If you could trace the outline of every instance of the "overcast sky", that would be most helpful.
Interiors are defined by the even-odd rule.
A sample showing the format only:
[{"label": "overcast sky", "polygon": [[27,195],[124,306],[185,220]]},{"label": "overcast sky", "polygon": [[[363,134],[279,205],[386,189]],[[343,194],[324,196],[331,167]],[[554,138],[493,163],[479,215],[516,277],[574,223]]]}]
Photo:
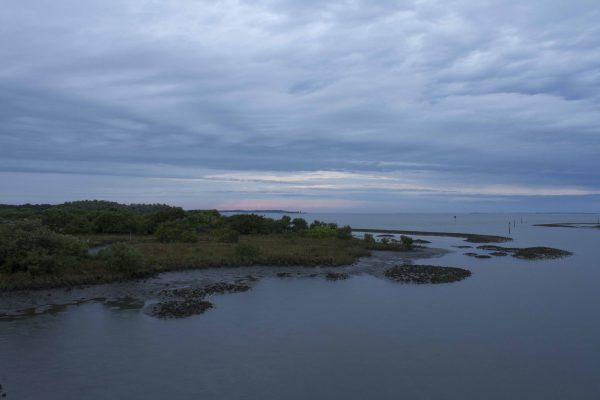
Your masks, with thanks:
[{"label": "overcast sky", "polygon": [[164,202],[191,208],[274,208],[352,211],[600,211],[600,2],[596,0],[495,0],[333,1],[297,0],[245,1],[137,0],[1,0],[0,5],[0,203],[36,203],[95,198],[127,202]]}]

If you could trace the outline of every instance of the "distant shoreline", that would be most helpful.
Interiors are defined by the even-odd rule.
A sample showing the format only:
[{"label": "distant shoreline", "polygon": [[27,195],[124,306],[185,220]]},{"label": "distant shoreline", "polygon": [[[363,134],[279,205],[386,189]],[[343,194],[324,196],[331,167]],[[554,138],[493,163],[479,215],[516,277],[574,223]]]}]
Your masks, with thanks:
[{"label": "distant shoreline", "polygon": [[217,210],[221,213],[266,213],[264,214],[271,213],[294,214],[304,214],[304,212],[300,211],[278,210],[247,210],[238,209],[234,210]]}]

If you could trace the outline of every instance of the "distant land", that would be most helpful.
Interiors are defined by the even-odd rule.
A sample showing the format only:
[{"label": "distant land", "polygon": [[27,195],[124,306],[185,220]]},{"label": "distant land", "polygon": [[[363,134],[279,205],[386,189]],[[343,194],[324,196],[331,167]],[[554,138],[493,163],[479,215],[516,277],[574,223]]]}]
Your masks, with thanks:
[{"label": "distant land", "polygon": [[235,210],[219,210],[219,212],[224,213],[274,213],[295,214],[301,214],[304,213],[300,211],[278,210],[276,209],[272,210],[268,209],[264,210],[247,210],[237,209]]}]

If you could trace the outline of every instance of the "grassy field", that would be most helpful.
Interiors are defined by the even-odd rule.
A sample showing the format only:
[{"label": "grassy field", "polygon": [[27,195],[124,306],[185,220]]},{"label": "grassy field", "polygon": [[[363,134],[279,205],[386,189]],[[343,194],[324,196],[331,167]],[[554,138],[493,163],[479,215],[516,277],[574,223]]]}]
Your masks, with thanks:
[{"label": "grassy field", "polygon": [[75,267],[66,268],[58,273],[33,275],[23,272],[8,274],[0,274],[0,290],[10,290],[60,287],[111,282],[126,279],[147,277],[158,272],[187,269],[196,269],[229,266],[262,265],[315,266],[319,265],[336,266],[352,264],[359,257],[368,255],[370,250],[406,251],[400,244],[367,243],[359,239],[314,238],[290,234],[274,235],[242,235],[237,243],[225,243],[213,241],[201,237],[199,241],[194,243],[158,243],[153,236],[107,235],[80,236],[90,247],[119,242],[126,242],[141,254],[141,266],[133,272],[119,272],[109,268],[100,256],[89,256]]}]

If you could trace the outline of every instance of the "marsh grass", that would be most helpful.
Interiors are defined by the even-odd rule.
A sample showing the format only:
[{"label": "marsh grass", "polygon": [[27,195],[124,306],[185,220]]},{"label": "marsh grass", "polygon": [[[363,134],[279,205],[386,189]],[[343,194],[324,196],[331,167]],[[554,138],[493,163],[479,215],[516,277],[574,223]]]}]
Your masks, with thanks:
[{"label": "marsh grass", "polygon": [[[147,264],[156,270],[160,271],[176,269],[248,265],[304,265],[308,266],[325,265],[334,266],[351,264],[359,257],[368,255],[370,253],[360,241],[331,238],[318,239],[299,236],[281,235],[242,235],[238,243],[226,243],[202,240],[194,244],[180,243],[167,244],[159,243],[139,243],[135,245],[145,255]],[[250,252],[239,252],[240,246],[258,250]]]},{"label": "marsh grass", "polygon": [[[360,257],[369,255],[369,250],[406,251],[402,245],[395,243],[368,243],[354,238],[344,239],[335,237],[313,238],[298,234],[241,235],[237,243],[228,243],[216,241],[210,237],[200,235],[198,242],[192,243],[158,243],[153,236],[127,235],[91,235],[81,236],[90,247],[114,243],[125,242],[142,255],[142,262],[140,267],[131,272],[124,268],[120,271],[113,268],[101,257],[91,255],[84,259],[76,266],[63,269],[59,273],[33,276],[27,273],[7,274],[0,274],[0,290],[36,289],[56,287],[69,287],[83,285],[105,283],[128,279],[146,277],[161,272],[177,270],[257,265],[272,266],[338,266],[351,264]],[[253,248],[258,251],[240,251],[240,246]]]}]

